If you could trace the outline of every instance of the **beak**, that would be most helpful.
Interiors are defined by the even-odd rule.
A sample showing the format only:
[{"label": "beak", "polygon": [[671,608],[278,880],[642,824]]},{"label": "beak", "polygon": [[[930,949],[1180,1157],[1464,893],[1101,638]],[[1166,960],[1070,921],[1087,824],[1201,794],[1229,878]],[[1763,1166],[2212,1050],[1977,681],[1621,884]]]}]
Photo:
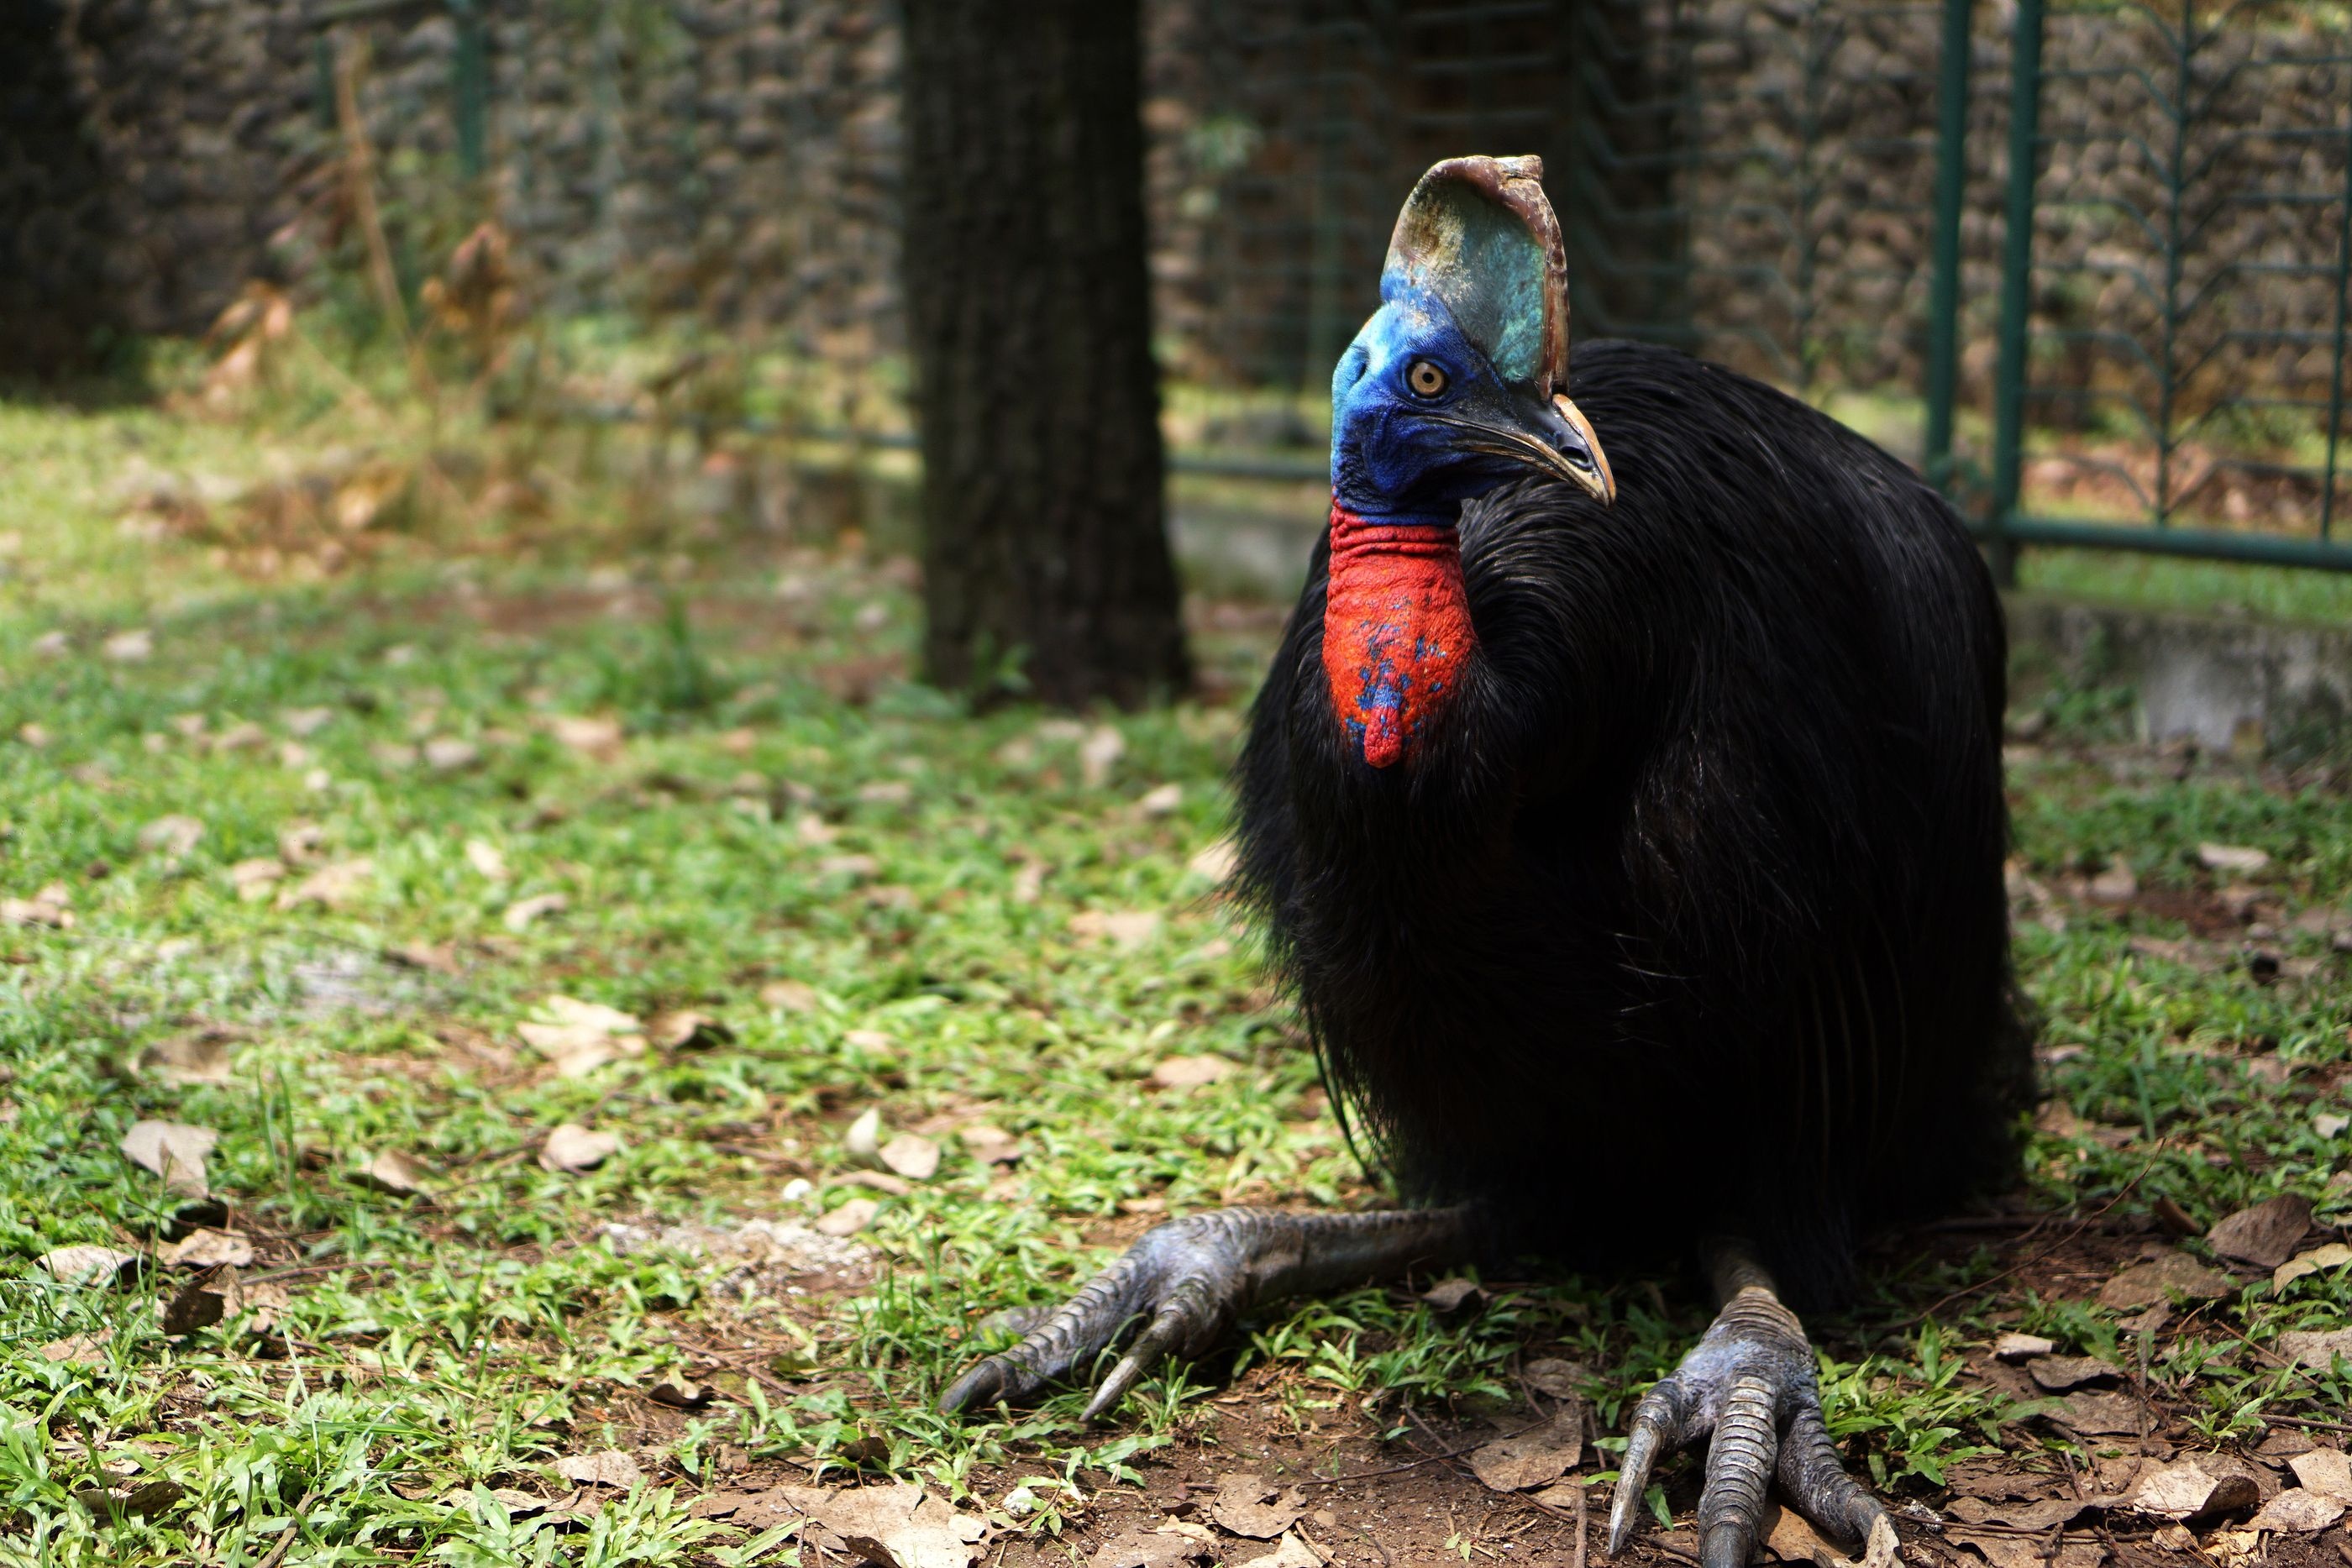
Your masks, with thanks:
[{"label": "beak", "polygon": [[1605,506],[1613,504],[1615,490],[1612,469],[1589,421],[1566,394],[1553,394],[1546,404],[1513,396],[1464,408],[1459,413],[1423,413],[1423,416],[1463,431],[1462,445],[1523,464],[1545,475],[1574,484]]}]

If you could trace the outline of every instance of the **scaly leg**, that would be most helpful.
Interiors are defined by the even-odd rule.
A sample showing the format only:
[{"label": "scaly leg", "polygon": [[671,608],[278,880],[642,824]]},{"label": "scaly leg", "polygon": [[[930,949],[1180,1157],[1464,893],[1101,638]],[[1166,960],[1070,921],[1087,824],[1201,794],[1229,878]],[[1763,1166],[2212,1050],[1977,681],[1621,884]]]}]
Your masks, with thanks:
[{"label": "scaly leg", "polygon": [[1712,1435],[1698,1515],[1701,1568],[1743,1568],[1754,1550],[1770,1481],[1777,1476],[1784,1497],[1805,1517],[1840,1537],[1865,1543],[1865,1564],[1892,1563],[1897,1543],[1887,1514],[1868,1490],[1846,1475],[1827,1433],[1816,1384],[1812,1349],[1797,1317],[1778,1299],[1773,1282],[1743,1242],[1711,1242],[1707,1257],[1722,1311],[1700,1342],[1636,1406],[1612,1504],[1608,1547],[1613,1556],[1628,1543],[1653,1467],[1662,1453]]},{"label": "scaly leg", "polygon": [[974,1364],[943,1393],[939,1405],[943,1413],[1033,1400],[1050,1384],[1095,1362],[1136,1321],[1145,1324],[1130,1347],[1105,1378],[1084,1413],[1088,1421],[1113,1407],[1152,1364],[1171,1351],[1191,1359],[1212,1348],[1249,1308],[1286,1296],[1333,1289],[1403,1272],[1413,1265],[1463,1261],[1475,1248],[1468,1210],[1457,1208],[1307,1216],[1244,1207],[1213,1211],[1161,1223],[1011,1349]]}]

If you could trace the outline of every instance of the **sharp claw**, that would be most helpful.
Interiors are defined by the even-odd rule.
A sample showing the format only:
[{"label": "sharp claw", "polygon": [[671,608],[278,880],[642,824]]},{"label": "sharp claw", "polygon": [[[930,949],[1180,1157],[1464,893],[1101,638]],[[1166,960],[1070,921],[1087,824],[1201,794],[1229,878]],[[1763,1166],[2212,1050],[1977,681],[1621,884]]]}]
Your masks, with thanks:
[{"label": "sharp claw", "polygon": [[1752,1374],[1734,1377],[1713,1432],[1706,1462],[1706,1479],[1697,1511],[1702,1541],[1702,1568],[1743,1568],[1753,1547],[1780,1449],[1778,1386],[1769,1377]]},{"label": "sharp claw", "polygon": [[1685,1416],[1683,1389],[1671,1375],[1653,1387],[1639,1403],[1630,1424],[1629,1437],[1612,1500],[1606,1554],[1614,1557],[1630,1542],[1643,1492],[1659,1454],[1679,1437]]},{"label": "sharp claw", "polygon": [[1707,1531],[1702,1540],[1700,1556],[1701,1568],[1743,1568],[1754,1549],[1754,1530],[1738,1522],[1724,1522]]},{"label": "sharp claw", "polygon": [[938,1407],[941,1414],[952,1416],[972,1407],[982,1407],[994,1402],[1003,1396],[1009,1370],[1000,1356],[988,1356],[966,1370],[940,1397]]},{"label": "sharp claw", "polygon": [[1089,1423],[1114,1407],[1150,1367],[1158,1361],[1180,1335],[1187,1320],[1187,1302],[1181,1297],[1165,1304],[1105,1379],[1087,1406],[1082,1418]]}]

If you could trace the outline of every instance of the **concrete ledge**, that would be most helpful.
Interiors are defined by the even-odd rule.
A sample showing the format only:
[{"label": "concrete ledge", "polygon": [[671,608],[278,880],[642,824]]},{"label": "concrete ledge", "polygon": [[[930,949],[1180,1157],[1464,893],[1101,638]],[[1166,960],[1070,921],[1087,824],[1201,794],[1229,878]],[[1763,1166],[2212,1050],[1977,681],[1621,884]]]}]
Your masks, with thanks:
[{"label": "concrete ledge", "polygon": [[2352,755],[2352,627],[2311,625],[2147,610],[2015,592],[2006,595],[2015,681],[2022,691],[2054,680],[2075,685],[2127,686],[2136,693],[2139,734],[2152,742],[2188,737],[2204,747],[2294,761]]}]

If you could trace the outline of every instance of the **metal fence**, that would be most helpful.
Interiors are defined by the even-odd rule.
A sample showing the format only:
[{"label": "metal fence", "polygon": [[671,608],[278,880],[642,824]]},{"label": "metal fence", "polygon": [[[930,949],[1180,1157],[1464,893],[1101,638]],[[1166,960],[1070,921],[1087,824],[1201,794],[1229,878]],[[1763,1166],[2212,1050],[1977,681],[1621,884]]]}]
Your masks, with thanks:
[{"label": "metal fence", "polygon": [[[1578,335],[1624,334],[1676,343],[1827,403],[1944,483],[2003,560],[2020,545],[2061,544],[2352,569],[2345,413],[2352,227],[2352,8],[2339,0],[1146,0],[1155,272],[1172,370],[1186,380],[1313,392],[1367,310],[1395,205],[1421,167],[1460,151],[1542,152],[1569,245]],[[502,23],[566,0],[351,0],[321,20],[446,7],[455,156],[474,167],[529,160],[547,185],[562,150],[525,147],[495,44]],[[636,13],[677,13],[686,76],[644,89],[647,113],[709,105],[714,78],[740,75],[733,28],[806,24],[825,0],[632,0]],[[608,166],[657,146],[677,168],[694,139],[669,125],[658,136],[607,128],[598,141]],[[709,165],[635,205],[728,200]],[[810,159],[829,130],[804,112],[777,159]],[[1255,471],[1315,470],[1257,455]]]}]

